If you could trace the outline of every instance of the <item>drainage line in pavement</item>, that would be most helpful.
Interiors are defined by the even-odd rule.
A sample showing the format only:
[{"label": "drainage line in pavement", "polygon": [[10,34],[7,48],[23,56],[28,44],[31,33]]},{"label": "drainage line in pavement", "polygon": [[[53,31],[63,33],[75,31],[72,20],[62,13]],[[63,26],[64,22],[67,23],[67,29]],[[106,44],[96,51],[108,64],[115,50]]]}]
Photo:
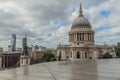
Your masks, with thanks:
[{"label": "drainage line in pavement", "polygon": [[44,65],[50,73],[54,79],[55,80],[57,80],[49,68],[45,63]]}]

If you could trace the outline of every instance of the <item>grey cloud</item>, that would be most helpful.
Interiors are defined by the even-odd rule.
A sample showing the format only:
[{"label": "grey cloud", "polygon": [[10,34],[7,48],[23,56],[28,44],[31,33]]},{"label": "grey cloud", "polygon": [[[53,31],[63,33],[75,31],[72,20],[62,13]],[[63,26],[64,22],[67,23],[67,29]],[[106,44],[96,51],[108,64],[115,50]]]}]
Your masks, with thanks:
[{"label": "grey cloud", "polygon": [[[59,30],[59,27],[54,26],[56,25],[51,24],[52,21],[60,20],[60,21],[65,23],[69,23],[69,17],[72,13],[69,9],[75,6],[79,6],[79,3],[82,2],[83,2],[83,5],[85,5],[85,3],[90,4],[97,5],[106,0],[91,0],[94,2],[92,2],[89,0],[76,0],[78,1],[72,0],[0,0],[0,2],[5,2],[3,3],[9,2],[13,2],[21,8],[20,10],[16,8],[14,9],[9,10],[6,12],[5,13],[3,8],[3,10],[0,10],[0,35],[2,35],[6,36],[6,40],[11,37],[12,32],[13,33],[17,33],[16,34],[18,38],[22,38],[26,32],[28,34],[29,42],[31,41],[31,43],[36,40],[35,44],[36,42],[41,43],[46,41],[51,40],[52,41],[49,44],[45,44],[50,47],[56,46],[56,44],[60,42],[59,40],[63,41],[62,37],[63,38],[65,39],[67,38],[63,36],[66,35],[64,36],[68,35],[66,33],[63,35],[63,33],[61,39],[58,39],[58,36],[52,34],[55,33]],[[56,39],[55,42],[53,40],[55,39]],[[23,14],[22,12],[21,10],[23,10]],[[24,12],[25,10],[25,14]],[[19,44],[21,44],[20,42]],[[29,25],[26,25],[27,24]],[[60,33],[59,34],[60,36]]]}]

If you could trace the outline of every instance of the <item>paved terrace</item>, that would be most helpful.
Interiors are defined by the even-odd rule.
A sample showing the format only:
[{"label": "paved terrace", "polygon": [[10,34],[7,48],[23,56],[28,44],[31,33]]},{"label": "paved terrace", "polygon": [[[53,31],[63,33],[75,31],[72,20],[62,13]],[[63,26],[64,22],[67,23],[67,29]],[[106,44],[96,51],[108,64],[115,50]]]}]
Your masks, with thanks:
[{"label": "paved terrace", "polygon": [[105,60],[96,60],[98,61],[92,60],[76,61],[66,61],[56,62],[42,63],[29,66],[18,68],[8,70],[0,71],[0,80],[120,80],[120,59],[107,59]]}]

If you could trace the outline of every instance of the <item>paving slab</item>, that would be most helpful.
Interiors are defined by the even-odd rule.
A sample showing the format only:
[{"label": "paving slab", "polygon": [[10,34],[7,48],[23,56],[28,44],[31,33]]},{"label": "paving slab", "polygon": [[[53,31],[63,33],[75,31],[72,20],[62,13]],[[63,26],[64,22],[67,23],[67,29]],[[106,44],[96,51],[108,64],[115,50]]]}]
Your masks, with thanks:
[{"label": "paving slab", "polygon": [[100,59],[98,60],[82,60],[66,61],[59,61],[51,62],[41,63],[33,65],[17,68],[1,71],[0,72],[0,80],[120,80],[120,59]]}]

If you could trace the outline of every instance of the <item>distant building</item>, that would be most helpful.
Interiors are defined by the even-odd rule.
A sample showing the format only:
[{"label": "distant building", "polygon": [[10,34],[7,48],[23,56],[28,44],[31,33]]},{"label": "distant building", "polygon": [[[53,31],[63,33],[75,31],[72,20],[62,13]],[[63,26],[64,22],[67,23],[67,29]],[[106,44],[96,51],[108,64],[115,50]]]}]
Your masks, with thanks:
[{"label": "distant building", "polygon": [[45,48],[47,47],[44,47],[36,45],[37,46],[32,46],[32,51],[30,52],[29,53],[30,58],[33,60],[41,60],[44,52],[48,51],[49,50]]},{"label": "distant building", "polygon": [[16,49],[16,35],[14,34],[12,34],[11,41],[11,48],[12,50],[10,51],[15,51]]},{"label": "distant building", "polygon": [[1,46],[0,48],[0,52],[3,52],[3,48]]},{"label": "distant building", "polygon": [[51,54],[52,52],[55,56],[57,54],[57,50],[55,49],[51,50]]},{"label": "distant building", "polygon": [[36,45],[37,46],[32,46],[32,51],[40,51],[45,52],[49,50],[45,47],[40,46]]},{"label": "distant building", "polygon": [[30,52],[29,53],[30,58],[33,60],[41,60],[44,54],[44,53],[48,52],[53,53],[56,57],[57,50],[55,49],[49,49],[45,47],[36,45],[37,46],[32,46],[32,51]]},{"label": "distant building", "polygon": [[25,37],[23,38],[22,39],[22,48],[24,48],[27,44],[27,38]]},{"label": "distant building", "polygon": [[8,45],[8,51],[12,51],[12,49],[11,45]]},{"label": "distant building", "polygon": [[80,4],[79,15],[75,20],[74,20],[72,25],[71,30],[69,33],[69,43],[68,45],[64,45],[60,44],[57,46],[57,59],[60,60],[74,60],[89,59],[95,59],[102,58],[106,53],[113,56],[115,55],[114,53],[113,46],[103,45],[95,45],[94,35],[95,33],[92,29],[92,27],[88,19],[84,17],[82,10],[82,8]]},{"label": "distant building", "polygon": [[19,66],[19,61],[21,53],[22,52],[1,52],[0,55],[0,68],[10,68],[17,67],[17,62]]},{"label": "distant building", "polygon": [[25,36],[22,40],[22,45],[23,51],[23,55],[28,56],[28,49],[27,42],[27,38]]},{"label": "distant building", "polygon": [[25,66],[30,64],[30,58],[28,52],[27,39],[26,35],[22,40],[22,46],[23,50],[22,54],[20,58],[20,66]]},{"label": "distant building", "polygon": [[18,47],[16,49],[17,52],[22,52],[24,50],[22,48]]},{"label": "distant building", "polygon": [[32,51],[30,52],[29,53],[30,59],[35,60],[41,60],[43,56],[43,53],[45,52],[39,51]]},{"label": "distant building", "polygon": [[28,47],[28,55],[29,53],[30,52],[32,51],[32,47]]}]

